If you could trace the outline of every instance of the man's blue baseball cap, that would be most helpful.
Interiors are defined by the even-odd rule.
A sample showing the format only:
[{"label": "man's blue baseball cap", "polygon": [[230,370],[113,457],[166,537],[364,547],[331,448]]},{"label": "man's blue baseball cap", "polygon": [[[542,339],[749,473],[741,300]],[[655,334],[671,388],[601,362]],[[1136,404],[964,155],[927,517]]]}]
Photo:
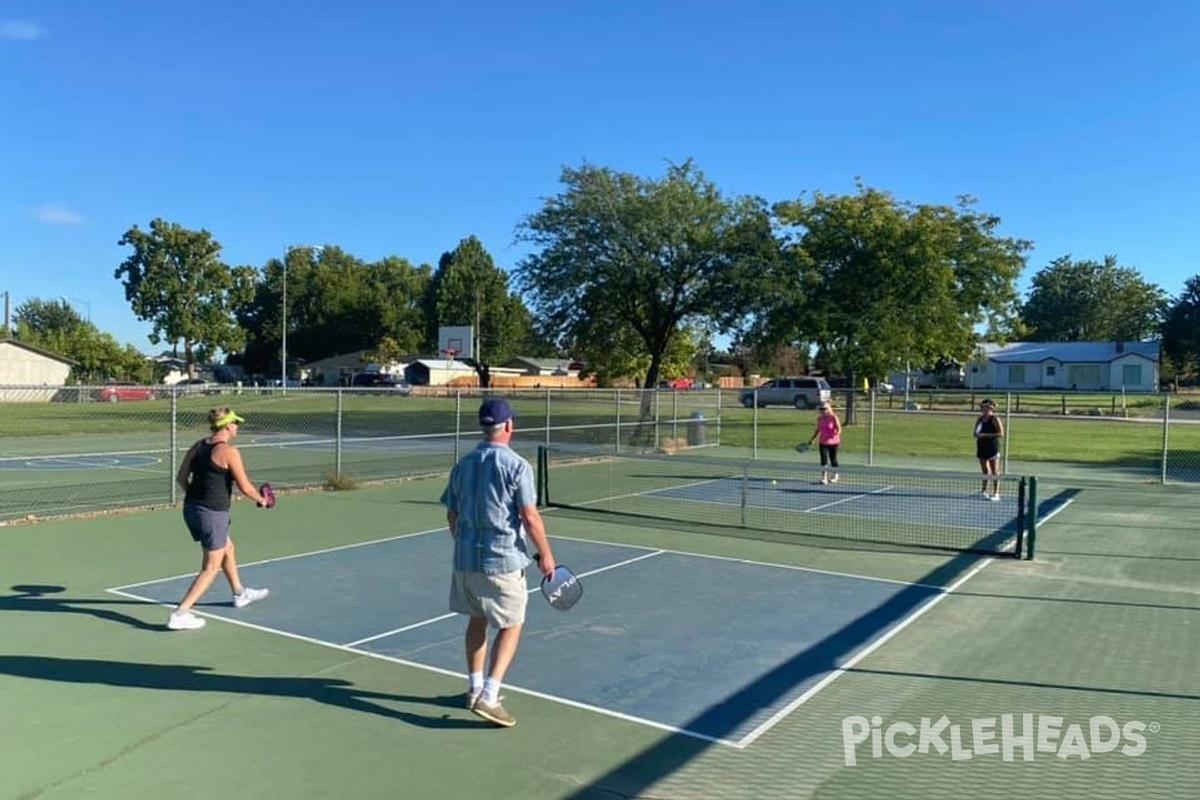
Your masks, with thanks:
[{"label": "man's blue baseball cap", "polygon": [[501,398],[487,399],[481,405],[479,411],[479,421],[481,426],[492,426],[501,424],[516,417],[516,415],[507,401]]}]

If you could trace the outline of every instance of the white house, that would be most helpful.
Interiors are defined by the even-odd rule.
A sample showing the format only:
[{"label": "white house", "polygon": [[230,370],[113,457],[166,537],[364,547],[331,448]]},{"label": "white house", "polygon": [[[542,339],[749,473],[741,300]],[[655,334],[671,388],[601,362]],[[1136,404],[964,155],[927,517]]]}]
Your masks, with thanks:
[{"label": "white house", "polygon": [[976,356],[967,367],[964,383],[965,387],[1013,390],[1056,389],[1087,391],[1156,391],[1159,385],[1160,346],[1158,342],[1018,342],[1009,344],[982,343],[979,347]]},{"label": "white house", "polygon": [[0,339],[0,387],[47,387],[38,389],[26,388],[0,388],[0,401],[6,402],[27,401],[46,401],[52,399],[58,388],[64,386],[74,362],[70,359],[15,339],[5,337]]},{"label": "white house", "polygon": [[407,364],[404,369],[404,377],[407,382],[415,386],[440,386],[445,385],[458,378],[473,378],[477,376],[475,369],[463,361],[433,358],[417,359]]}]

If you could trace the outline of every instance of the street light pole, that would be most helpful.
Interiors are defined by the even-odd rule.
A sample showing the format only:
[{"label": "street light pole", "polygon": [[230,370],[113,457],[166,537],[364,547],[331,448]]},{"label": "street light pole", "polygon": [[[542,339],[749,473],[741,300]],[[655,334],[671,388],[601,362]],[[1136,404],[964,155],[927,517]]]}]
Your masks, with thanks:
[{"label": "street light pole", "polygon": [[319,254],[325,248],[321,246],[303,245],[290,245],[286,249],[282,265],[282,297],[281,320],[282,336],[281,351],[281,391],[286,395],[287,383],[287,327],[287,257],[292,251],[300,249],[312,250]]}]

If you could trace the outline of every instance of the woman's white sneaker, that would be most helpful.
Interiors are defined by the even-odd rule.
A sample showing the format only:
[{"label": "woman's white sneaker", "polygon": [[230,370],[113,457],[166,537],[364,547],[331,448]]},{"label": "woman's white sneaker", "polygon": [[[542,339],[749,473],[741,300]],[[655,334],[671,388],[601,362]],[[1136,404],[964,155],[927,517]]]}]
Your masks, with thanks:
[{"label": "woman's white sneaker", "polygon": [[237,608],[242,608],[253,603],[266,598],[269,593],[269,589],[255,589],[244,587],[242,593],[234,596],[233,604]]},{"label": "woman's white sneaker", "polygon": [[206,622],[204,618],[199,617],[190,611],[179,612],[179,610],[171,613],[167,625],[168,629],[173,630],[193,630],[201,628],[205,626]]}]

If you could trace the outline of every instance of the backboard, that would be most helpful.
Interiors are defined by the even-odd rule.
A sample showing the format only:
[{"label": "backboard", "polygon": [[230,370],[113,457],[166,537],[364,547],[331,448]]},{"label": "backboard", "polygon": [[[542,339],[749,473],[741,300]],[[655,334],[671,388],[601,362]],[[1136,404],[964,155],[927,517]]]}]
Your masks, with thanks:
[{"label": "backboard", "polygon": [[438,349],[442,354],[452,350],[456,353],[455,358],[475,358],[474,339],[474,326],[440,326],[439,330]]}]

